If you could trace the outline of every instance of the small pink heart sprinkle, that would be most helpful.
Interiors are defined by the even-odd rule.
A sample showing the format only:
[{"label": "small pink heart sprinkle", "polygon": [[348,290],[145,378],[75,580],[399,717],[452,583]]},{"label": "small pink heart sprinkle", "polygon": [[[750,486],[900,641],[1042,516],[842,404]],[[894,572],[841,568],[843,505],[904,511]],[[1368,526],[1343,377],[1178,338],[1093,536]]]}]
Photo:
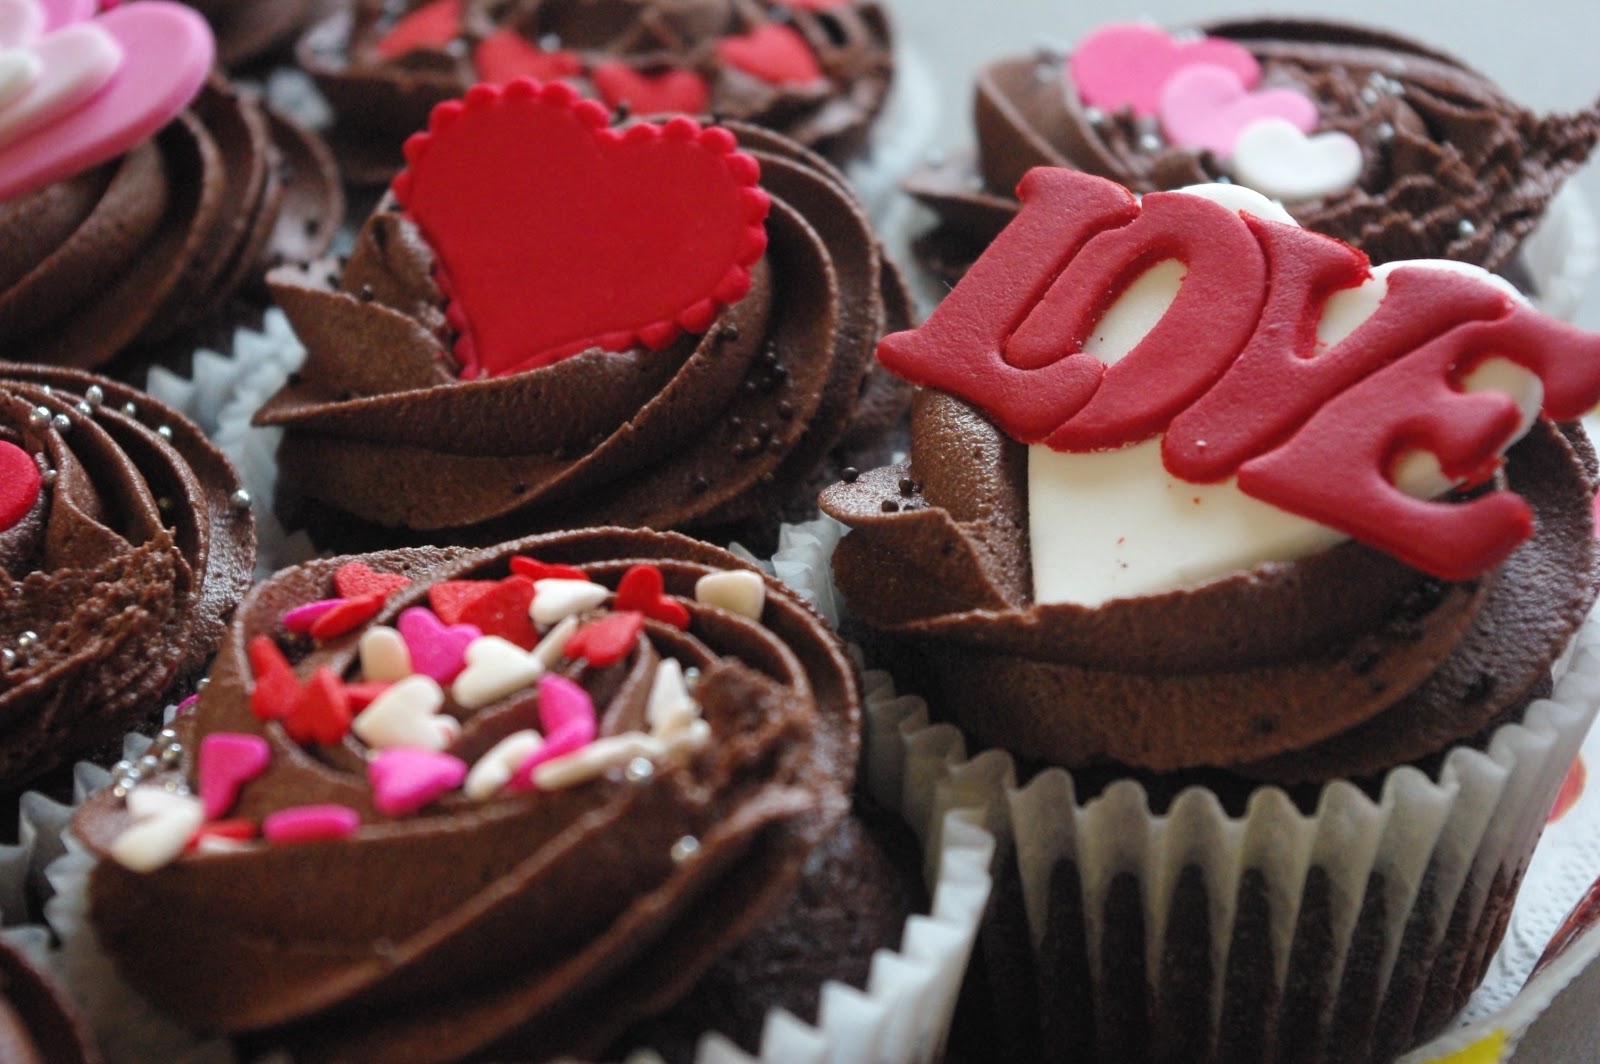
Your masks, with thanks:
[{"label": "small pink heart sprinkle", "polygon": [[354,833],[360,823],[359,814],[351,808],[336,804],[291,807],[265,816],[262,825],[262,836],[269,844],[291,844],[342,839]]},{"label": "small pink heart sprinkle", "polygon": [[[38,5],[45,15],[44,27],[47,32],[93,18],[99,6],[96,0],[37,0]],[[114,3],[105,3],[105,9],[113,8]]]},{"label": "small pink heart sprinkle", "polygon": [[1158,112],[1163,87],[1178,70],[1199,64],[1222,66],[1234,72],[1246,88],[1252,88],[1262,76],[1258,62],[1245,48],[1226,38],[1204,37],[1194,40],[1176,40],[1160,27],[1136,21],[1107,24],[1079,40],[1068,62],[1068,74],[1084,104],[1111,112],[1128,106],[1136,116],[1153,116]]},{"label": "small pink heart sprinkle", "polygon": [[459,787],[467,775],[468,765],[461,759],[438,752],[405,748],[396,748],[380,752],[368,762],[368,780],[373,792],[375,807],[384,815],[394,817],[406,816],[419,810],[442,795]]},{"label": "small pink heart sprinkle", "polygon": [[1232,155],[1240,133],[1249,125],[1261,119],[1280,118],[1306,134],[1318,126],[1317,104],[1299,90],[1288,88],[1263,88],[1250,92],[1234,71],[1220,66],[1204,64],[1181,68],[1168,79],[1162,91],[1159,116],[1164,135],[1178,146],[1207,149],[1226,159]]},{"label": "small pink heart sprinkle", "polygon": [[409,651],[413,672],[429,676],[441,685],[448,685],[465,667],[466,646],[484,634],[477,626],[469,624],[446,625],[430,610],[420,607],[411,607],[402,612],[396,625]]},{"label": "small pink heart sprinkle", "polygon": [[250,734],[217,732],[207,735],[201,742],[197,766],[200,793],[206,820],[219,819],[232,808],[242,785],[260,776],[270,762],[270,746],[262,737]]},{"label": "small pink heart sprinkle", "polygon": [[510,785],[512,790],[525,791],[533,787],[532,778],[534,770],[547,761],[575,752],[593,741],[597,733],[598,725],[594,704],[587,692],[575,682],[561,675],[548,673],[539,679],[538,707],[545,743],[518,765]]},{"label": "small pink heart sprinkle", "polygon": [[289,609],[282,615],[281,622],[287,630],[297,634],[307,634],[318,619],[341,605],[345,601],[340,598],[334,598],[309,602]]}]

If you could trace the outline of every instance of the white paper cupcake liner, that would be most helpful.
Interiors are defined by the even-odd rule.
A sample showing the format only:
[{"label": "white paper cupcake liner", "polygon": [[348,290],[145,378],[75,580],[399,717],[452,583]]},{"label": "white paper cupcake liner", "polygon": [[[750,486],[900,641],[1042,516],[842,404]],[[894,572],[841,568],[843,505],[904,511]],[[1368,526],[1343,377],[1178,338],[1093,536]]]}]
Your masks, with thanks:
[{"label": "white paper cupcake liner", "polygon": [[875,224],[881,225],[899,198],[899,183],[917,166],[921,164],[941,122],[936,81],[928,63],[916,50],[902,46],[895,51],[895,73],[885,105],[869,130],[866,153],[844,165],[844,171]]},{"label": "white paper cupcake liner", "polygon": [[1521,255],[1535,286],[1534,303],[1545,313],[1570,321],[1576,319],[1600,261],[1600,232],[1593,209],[1579,186],[1569,181],[1551,201],[1539,226],[1522,244]]}]

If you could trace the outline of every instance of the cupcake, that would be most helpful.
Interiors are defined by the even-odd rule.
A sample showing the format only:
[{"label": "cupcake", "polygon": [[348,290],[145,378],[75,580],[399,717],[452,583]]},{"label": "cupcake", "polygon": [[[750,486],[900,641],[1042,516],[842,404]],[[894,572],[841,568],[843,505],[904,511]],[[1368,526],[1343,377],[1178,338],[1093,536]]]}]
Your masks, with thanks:
[{"label": "cupcake", "polygon": [[1594,454],[1572,420],[1600,399],[1600,338],[1535,313],[1508,285],[1478,268],[1429,260],[1372,267],[1358,250],[1299,227],[1278,205],[1233,184],[1144,195],[1074,170],[1039,168],[1020,182],[1022,209],[921,329],[885,338],[879,359],[917,383],[909,462],[869,471],[824,493],[822,508],[851,528],[834,554],[834,574],[853,612],[975,743],[1007,752],[1034,784],[1009,796],[1013,903],[995,934],[1025,948],[998,966],[1012,979],[1038,973],[1033,992],[1012,994],[1000,1024],[1092,1059],[1389,1059],[1443,1026],[1482,976],[1551,799],[1596,708],[1595,667],[1583,653],[1584,681],[1547,695],[1595,598]]},{"label": "cupcake", "polygon": [[771,521],[787,505],[810,510],[823,465],[877,450],[905,407],[909,389],[871,364],[876,338],[907,318],[904,289],[838,173],[796,145],[751,126],[702,127],[690,118],[610,127],[606,110],[566,86],[523,79],[503,88],[485,85],[436,111],[431,130],[409,143],[410,166],[361,230],[342,273],[274,273],[273,292],[308,351],[303,367],[257,415],[258,423],[281,427],[279,494],[284,511],[306,522],[319,542],[489,542],[527,531],[599,524],[708,529]]},{"label": "cupcake", "polygon": [[638,114],[707,113],[772,129],[840,164],[863,149],[872,120],[884,106],[892,74],[889,24],[883,5],[872,0],[838,0],[781,5],[755,0],[437,0],[407,5],[385,5],[366,0],[319,23],[301,40],[297,55],[342,118],[330,135],[350,180],[383,185],[403,164],[398,145],[426,125],[430,109],[480,82],[503,83],[517,76],[568,80],[589,97]]},{"label": "cupcake", "polygon": [[0,1056],[15,1064],[96,1064],[100,1057],[83,1030],[74,1009],[48,976],[42,973],[18,946],[0,937]]},{"label": "cupcake", "polygon": [[271,57],[275,53],[284,51],[314,22],[324,16],[329,5],[319,0],[184,0],[203,15],[213,31],[217,44],[217,60],[225,69],[234,70]]},{"label": "cupcake", "polygon": [[[532,538],[482,550],[415,548],[311,562],[268,578],[242,604],[200,699],[163,739],[169,772],[130,769],[79,811],[73,828],[97,858],[88,888],[95,937],[133,987],[190,1029],[236,1036],[252,1050],[285,1046],[297,1061],[597,1058],[612,1044],[652,1043],[673,1021],[655,1018],[701,981],[697,1016],[731,1022],[730,986],[767,993],[776,971],[811,983],[871,956],[885,908],[897,933],[908,901],[886,880],[899,863],[850,812],[862,706],[855,672],[836,636],[792,592],[726,552],[674,534],[604,528]],[[901,1049],[938,1034],[949,1003],[916,1020]],[[879,991],[852,1004],[854,1023],[887,1025]],[[829,922],[794,927],[795,914],[829,915]],[[768,953],[744,953],[757,934]],[[922,994],[904,983],[890,997]]]},{"label": "cupcake", "polygon": [[0,608],[0,788],[9,792],[68,758],[115,739],[183,694],[202,671],[221,641],[225,624],[249,584],[256,544],[248,497],[241,495],[235,471],[191,423],[160,403],[114,381],[71,370],[0,362],[0,586],[6,589]]},{"label": "cupcake", "polygon": [[[214,45],[207,26],[190,8],[155,0],[129,4],[68,25],[51,26],[38,0],[19,0],[24,15],[17,45],[20,94],[0,116],[0,320],[8,358],[92,369],[132,347],[152,348],[207,318],[271,262],[308,259],[326,251],[342,213],[342,191],[326,148],[315,137],[214,76],[210,77]],[[80,52],[92,69],[75,82]],[[54,89],[74,84],[78,95],[57,98]]]},{"label": "cupcake", "polygon": [[1281,201],[1301,225],[1357,246],[1375,263],[1422,258],[1455,258],[1526,282],[1516,255],[1567,176],[1586,160],[1600,135],[1600,105],[1575,114],[1542,117],[1518,106],[1485,77],[1448,55],[1398,36],[1357,26],[1298,20],[1219,22],[1178,36],[1143,23],[1113,23],[1084,38],[1067,57],[1046,53],[997,60],[981,70],[975,94],[976,155],[925,170],[911,179],[909,190],[938,214],[941,225],[925,247],[937,271],[957,275],[1016,213],[1015,184],[1034,166],[1065,166],[1110,178],[1140,194],[1212,181],[1234,181]]}]

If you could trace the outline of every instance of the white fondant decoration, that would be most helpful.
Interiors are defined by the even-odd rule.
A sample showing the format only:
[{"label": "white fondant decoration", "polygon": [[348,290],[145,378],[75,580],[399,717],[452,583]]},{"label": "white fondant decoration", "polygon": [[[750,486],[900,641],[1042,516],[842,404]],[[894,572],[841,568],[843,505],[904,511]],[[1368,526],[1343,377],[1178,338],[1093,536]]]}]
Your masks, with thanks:
[{"label": "white fondant decoration", "polygon": [[0,48],[0,111],[24,94],[38,77],[41,71],[41,63],[31,52],[21,49]]},{"label": "white fondant decoration", "polygon": [[1362,152],[1356,141],[1342,132],[1328,131],[1309,136],[1291,123],[1281,118],[1264,118],[1251,123],[1242,130],[1234,144],[1231,165],[1235,181],[1285,202],[1300,202],[1334,195],[1354,187],[1360,175],[1363,163]]},{"label": "white fondant decoration", "polygon": [[1270,199],[1254,189],[1237,184],[1206,183],[1182,187],[1176,191],[1210,200],[1233,211],[1244,212],[1266,221],[1275,221],[1298,226],[1297,222],[1280,203]]},{"label": "white fondant decoration", "polygon": [[574,615],[566,617],[547,633],[535,647],[532,652],[533,656],[547,671],[554,668],[564,654],[567,643],[580,625],[578,617]]},{"label": "white fondant decoration", "polygon": [[657,666],[646,704],[646,718],[653,736],[664,739],[682,731],[700,717],[700,709],[690,695],[679,660],[665,657]]},{"label": "white fondant decoration", "polygon": [[35,41],[44,33],[46,22],[45,13],[35,0],[0,0],[0,49],[17,48]]},{"label": "white fondant decoration", "polygon": [[378,624],[366,630],[359,639],[358,650],[363,679],[368,682],[396,682],[404,679],[413,673],[409,649],[402,635],[396,629]]},{"label": "white fondant decoration", "polygon": [[[1114,599],[1155,594],[1191,587],[1274,560],[1293,560],[1343,541],[1345,535],[1242,494],[1233,478],[1214,484],[1194,485],[1168,474],[1160,457],[1161,436],[1121,449],[1085,453],[1056,452],[1040,444],[1029,448],[1029,519],[1035,602],[1097,606]],[[1165,261],[1148,270],[1109,308],[1096,330],[1095,354],[1110,363],[1134,346],[1175,297],[1184,271]],[[1328,299],[1318,329],[1318,340],[1331,345],[1353,332],[1381,303],[1391,271],[1407,266],[1462,272],[1508,289],[1505,282],[1469,264],[1416,259],[1375,268],[1371,280]],[[1490,359],[1462,381],[1466,390],[1497,389],[1514,396],[1524,413],[1524,429],[1533,422],[1542,403],[1542,385],[1536,376],[1504,359]],[[1434,498],[1453,487],[1430,453],[1403,455],[1392,474],[1397,487],[1416,498]],[[1229,185],[1195,187],[1214,200],[1264,217],[1283,212],[1258,194]]]},{"label": "white fondant decoration", "polygon": [[543,746],[543,739],[538,732],[530,729],[512,733],[493,746],[470,769],[463,783],[463,791],[470,800],[485,801],[495,796],[510,782],[518,766]]},{"label": "white fondant decoration", "polygon": [[535,596],[530,607],[530,618],[541,628],[549,627],[568,617],[597,607],[603,603],[610,591],[602,585],[584,580],[549,578],[535,581]]},{"label": "white fondant decoration", "polygon": [[764,607],[765,595],[765,581],[758,573],[746,570],[727,570],[707,574],[699,578],[695,584],[694,595],[697,602],[726,610],[759,622]]},{"label": "white fondant decoration", "polygon": [[467,665],[453,682],[451,691],[456,702],[466,709],[478,709],[534,683],[546,670],[539,657],[498,636],[484,636],[469,643],[465,652]]},{"label": "white fondant decoration", "polygon": [[204,822],[203,804],[197,796],[172,794],[157,784],[135,787],[127,796],[127,808],[134,822],[114,840],[109,851],[112,858],[129,870],[141,873],[152,872],[168,864],[180,854],[194,837]]},{"label": "white fondant decoration", "polygon": [[444,703],[444,693],[436,681],[424,674],[414,674],[394,683],[352,720],[351,731],[369,747],[378,750],[400,747],[433,750],[444,750],[459,732],[459,723],[452,717],[440,712]]},{"label": "white fondant decoration", "polygon": [[29,47],[41,65],[40,72],[24,92],[0,109],[0,147],[12,143],[72,112],[92,98],[107,84],[122,63],[122,48],[109,33],[92,23],[82,23],[63,28],[41,38]]}]

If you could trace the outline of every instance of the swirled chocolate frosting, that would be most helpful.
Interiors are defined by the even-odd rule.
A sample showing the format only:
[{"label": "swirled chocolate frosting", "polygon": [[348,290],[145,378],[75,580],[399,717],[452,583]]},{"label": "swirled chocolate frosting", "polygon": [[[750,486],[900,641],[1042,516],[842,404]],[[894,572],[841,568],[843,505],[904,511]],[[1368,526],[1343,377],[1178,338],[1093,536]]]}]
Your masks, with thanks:
[{"label": "swirled chocolate frosting", "polygon": [[[268,756],[202,828],[260,824],[265,838],[186,850],[155,871],[134,872],[111,857],[97,864],[90,891],[96,933],[132,982],[154,1002],[195,1029],[250,1035],[256,1045],[289,1045],[297,1060],[438,1061],[598,1054],[626,1026],[667,1006],[792,890],[806,857],[847,811],[856,756],[859,706],[854,673],[836,637],[792,594],[723,551],[674,534],[604,529],[540,536],[479,551],[420,548],[309,563],[268,578],[243,603],[196,707],[176,722],[188,787],[209,795],[208,743],[257,742]],[[387,805],[375,766],[398,753],[356,719],[348,735],[295,740],[303,710],[263,719],[277,683],[262,663],[282,653],[296,684],[354,691],[377,668],[366,644],[379,627],[406,630],[418,612],[454,617],[450,605],[527,580],[535,611],[573,585],[599,591],[555,627],[532,633],[528,607],[469,615],[512,636],[523,625],[549,669],[477,698],[467,670],[444,684],[442,748],[425,756],[475,765],[464,789],[439,788],[400,812]],[[539,769],[559,771],[619,743],[636,743],[584,775],[474,791],[475,772],[503,739],[542,730],[549,745],[563,742],[554,699],[574,692],[592,712],[594,742]],[[392,590],[366,621],[317,639],[292,633],[294,608],[339,594],[351,567]],[[126,804],[107,791],[83,807],[74,828],[101,857],[119,852],[138,789]],[[352,817],[348,832],[297,843],[273,834],[275,818],[331,804]],[[700,582],[741,573],[765,592],[752,609],[712,605]],[[690,725],[667,725],[658,693],[667,674],[682,672],[676,691],[693,699]],[[630,632],[603,655],[589,633],[621,624]],[[630,587],[645,569],[662,580],[641,599]],[[464,669],[482,668],[484,657],[469,643]]]},{"label": "swirled chocolate frosting", "polygon": [[313,22],[324,15],[329,5],[318,0],[186,0],[206,18],[216,37],[218,62],[227,69],[235,69],[284,49]]},{"label": "swirled chocolate frosting", "polygon": [[326,252],[343,214],[343,193],[330,153],[318,138],[214,76],[189,108],[157,134],[112,161],[0,205],[0,331],[9,358],[85,368],[100,367],[125,350],[161,344],[213,314],[247,283],[259,283],[269,264],[310,260]]},{"label": "swirled chocolate frosting", "polygon": [[253,521],[234,469],[189,420],[150,398],[110,380],[71,370],[0,363],[0,441],[32,457],[41,472],[37,494],[21,518],[0,533],[0,786],[14,787],[71,756],[123,734],[203,668],[220,643],[225,625],[249,583],[256,545]]},{"label": "swirled chocolate frosting", "polygon": [[[641,113],[691,110],[768,127],[838,162],[862,150],[871,123],[884,104],[893,72],[889,20],[881,4],[870,0],[787,7],[762,0],[465,0],[449,33],[396,50],[387,39],[397,25],[396,7],[414,11],[429,4],[391,5],[364,0],[314,26],[297,46],[300,64],[314,76],[340,118],[330,137],[350,181],[384,184],[402,164],[399,148],[408,134],[423,128],[434,105],[461,95],[474,83],[512,72],[550,80],[566,78],[591,97]],[[480,51],[485,43],[520,55],[509,69],[487,65]]]},{"label": "swirled chocolate frosting", "polygon": [[257,415],[257,423],[283,426],[279,494],[297,496],[332,514],[327,534],[364,522],[390,541],[413,532],[433,542],[487,542],[535,530],[605,524],[673,528],[718,528],[770,515],[799,498],[810,508],[827,457],[876,447],[904,410],[910,390],[870,358],[878,337],[908,317],[905,289],[840,175],[819,158],[763,129],[734,125],[742,150],[760,161],[762,187],[772,198],[766,254],[755,264],[750,294],[725,309],[704,333],[685,335],[664,350],[588,351],[543,367],[484,379],[461,380],[451,352],[455,337],[435,275],[435,255],[414,223],[392,205],[381,205],[361,229],[346,267],[333,283],[308,275],[274,274],[274,293],[308,351],[303,368]]},{"label": "swirled chocolate frosting", "polygon": [[[1567,176],[1588,158],[1600,134],[1600,104],[1575,114],[1540,116],[1516,104],[1488,79],[1455,59],[1408,39],[1360,27],[1322,22],[1262,19],[1207,25],[1204,34],[1235,41],[1259,60],[1262,86],[1298,89],[1316,103],[1319,130],[1348,134],[1360,148],[1363,160],[1353,188],[1284,205],[1302,225],[1360,247],[1377,264],[1403,259],[1451,258],[1503,273]],[[1042,53],[1000,60],[982,68],[975,91],[976,157],[951,160],[913,176],[908,188],[940,216],[942,230],[927,245],[934,267],[958,273],[1015,213],[1014,187],[1027,169],[1042,165],[1070,167],[1113,179],[1139,194],[1228,178],[1226,163],[1206,151],[1170,144],[1154,119],[1137,119],[1128,110],[1106,113],[1083,104],[1059,54]]]}]

